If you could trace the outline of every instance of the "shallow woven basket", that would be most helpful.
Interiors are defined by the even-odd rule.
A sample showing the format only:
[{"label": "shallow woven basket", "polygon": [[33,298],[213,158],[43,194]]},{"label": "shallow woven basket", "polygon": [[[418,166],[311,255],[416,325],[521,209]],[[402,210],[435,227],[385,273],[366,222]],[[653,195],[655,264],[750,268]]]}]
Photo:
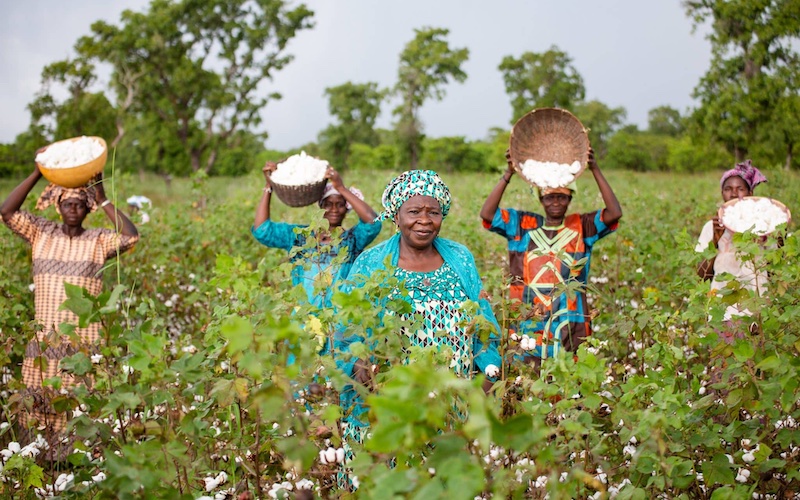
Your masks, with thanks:
[{"label": "shallow woven basket", "polygon": [[[741,199],[737,198],[725,202],[718,210],[718,217],[720,221],[724,221],[723,214],[726,209],[742,200],[753,199],[751,200],[769,199],[771,203],[775,205],[783,211],[787,216],[787,227],[791,222],[791,211],[783,203],[777,200],[766,197],[754,196],[746,197]],[[727,226],[724,227],[733,233],[737,231]],[[763,235],[770,234],[771,233],[766,233]]]},{"label": "shallow woven basket", "polygon": [[512,129],[510,139],[509,152],[513,167],[520,174],[523,179],[528,180],[521,173],[520,164],[530,159],[542,162],[553,162],[563,164],[571,164],[577,160],[581,165],[581,170],[575,175],[575,179],[585,170],[588,158],[589,141],[587,131],[576,116],[565,110],[556,108],[538,108],[527,113],[516,122]]},{"label": "shallow woven basket", "polygon": [[[105,140],[100,137],[92,136],[91,139],[94,139],[102,143],[104,150],[100,156],[84,164],[68,168],[49,168],[37,163],[39,170],[46,179],[54,184],[69,188],[75,188],[86,185],[95,175],[103,171],[107,158],[108,151]],[[81,137],[76,137],[56,142],[77,141]],[[49,147],[57,143],[52,143]]]},{"label": "shallow woven basket", "polygon": [[314,184],[295,186],[277,184],[273,180],[271,183],[273,191],[283,203],[291,207],[302,207],[310,205],[317,202],[321,199],[323,193],[328,179],[323,178],[322,180]]}]

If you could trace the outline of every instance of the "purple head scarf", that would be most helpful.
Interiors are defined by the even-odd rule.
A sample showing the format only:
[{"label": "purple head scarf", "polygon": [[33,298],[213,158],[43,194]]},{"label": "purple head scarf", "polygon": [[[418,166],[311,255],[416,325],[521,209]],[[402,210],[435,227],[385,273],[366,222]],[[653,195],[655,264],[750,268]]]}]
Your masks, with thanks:
[{"label": "purple head scarf", "polygon": [[751,160],[749,159],[744,162],[737,164],[736,167],[725,172],[722,176],[720,183],[721,189],[727,179],[733,176],[738,176],[742,178],[749,187],[751,192],[758,184],[767,181],[766,177],[755,167],[751,165]]}]

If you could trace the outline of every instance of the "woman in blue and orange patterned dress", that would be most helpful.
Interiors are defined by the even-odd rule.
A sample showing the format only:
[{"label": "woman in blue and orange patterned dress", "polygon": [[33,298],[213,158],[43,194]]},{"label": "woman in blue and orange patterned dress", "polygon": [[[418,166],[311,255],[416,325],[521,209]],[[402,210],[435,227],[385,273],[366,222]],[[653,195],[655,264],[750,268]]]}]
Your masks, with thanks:
[{"label": "woman in blue and orange patterned dress", "polygon": [[[512,327],[519,336],[526,335],[536,342],[526,357],[538,366],[544,358],[553,357],[561,348],[573,353],[585,338],[591,334],[591,318],[585,291],[587,283],[593,246],[597,241],[616,230],[622,211],[614,192],[600,170],[590,147],[588,154],[588,168],[592,173],[606,208],[582,214],[566,214],[576,189],[574,184],[561,188],[539,189],[538,195],[544,214],[511,209],[499,209],[500,201],[515,172],[507,151],[508,168],[487,198],[480,213],[485,228],[502,236],[508,241],[511,298],[533,306],[536,318],[522,321]],[[570,293],[565,293],[565,287],[570,287]]]}]

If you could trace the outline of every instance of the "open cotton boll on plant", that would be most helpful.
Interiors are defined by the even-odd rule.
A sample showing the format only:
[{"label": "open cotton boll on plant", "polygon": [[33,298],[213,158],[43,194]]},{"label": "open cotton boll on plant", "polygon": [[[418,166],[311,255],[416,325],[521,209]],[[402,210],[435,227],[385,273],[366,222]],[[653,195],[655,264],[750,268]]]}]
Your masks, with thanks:
[{"label": "open cotton boll on plant", "polygon": [[530,159],[520,164],[520,170],[522,175],[530,182],[541,188],[553,188],[564,187],[574,181],[576,175],[581,171],[581,162],[575,161],[571,164],[565,164],[554,162],[542,162]]},{"label": "open cotton boll on plant", "polygon": [[73,141],[64,141],[55,143],[49,146],[35,157],[35,161],[46,168],[55,169],[62,169],[71,168],[85,164],[97,158],[102,155],[105,149],[102,143],[96,139],[89,137],[83,136],[78,139]]},{"label": "open cotton boll on plant", "polygon": [[723,224],[734,232],[744,232],[749,230],[758,235],[764,235],[773,232],[777,226],[788,222],[788,214],[768,198],[760,199],[743,199],[731,205],[724,209],[722,217]]},{"label": "open cotton boll on plant", "polygon": [[308,155],[303,150],[301,153],[291,156],[284,161],[278,164],[276,169],[271,175],[271,179],[276,183],[288,186],[297,186],[315,184],[321,181],[324,177],[329,163]]}]

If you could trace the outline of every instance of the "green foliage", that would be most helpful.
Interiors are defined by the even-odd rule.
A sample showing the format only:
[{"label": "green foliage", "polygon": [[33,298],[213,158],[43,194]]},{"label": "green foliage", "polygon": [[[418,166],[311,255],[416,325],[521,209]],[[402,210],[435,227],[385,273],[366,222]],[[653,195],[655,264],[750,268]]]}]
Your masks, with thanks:
[{"label": "green foliage", "polygon": [[348,82],[339,86],[326,88],[325,92],[329,99],[329,111],[336,119],[338,123],[331,125],[321,132],[319,141],[327,152],[325,156],[335,165],[346,168],[352,145],[359,143],[376,147],[379,141],[378,135],[374,128],[375,122],[380,113],[381,104],[389,91],[379,89],[377,83],[371,82],[360,84]]},{"label": "green foliage", "polygon": [[[75,46],[78,57],[74,63],[56,63],[48,67],[63,80],[67,78],[77,82],[73,87],[84,89],[94,80],[93,64],[99,62],[111,64],[112,74],[109,91],[117,96],[116,121],[123,132],[137,130],[138,134],[130,140],[142,150],[137,156],[148,161],[151,169],[173,173],[184,173],[182,166],[188,162],[189,170],[211,172],[225,150],[235,157],[245,134],[260,140],[265,136],[255,131],[261,122],[260,110],[279,94],[263,92],[260,85],[292,60],[285,47],[296,33],[311,26],[312,12],[303,5],[291,8],[282,0],[240,0],[236,1],[154,0],[143,12],[125,11],[117,25],[99,21],[92,24],[91,34],[78,40]],[[242,172],[234,166],[241,160],[228,159],[219,171],[226,173]],[[180,150],[179,161],[163,163]],[[67,125],[77,122],[72,111]]]},{"label": "green foliage", "polygon": [[477,149],[462,137],[445,137],[434,139],[426,139],[423,143],[423,152],[420,162],[424,168],[447,172],[458,171],[482,171],[486,169],[488,164],[484,152]]},{"label": "green foliage", "polygon": [[596,100],[593,100],[588,102],[576,103],[573,109],[573,113],[580,119],[583,125],[587,128],[591,145],[598,157],[603,158],[607,154],[609,146],[608,143],[614,132],[623,125],[626,115],[626,111],[624,107],[610,108],[605,104]]},{"label": "green foliage", "polygon": [[431,98],[441,100],[445,94],[444,85],[451,81],[464,82],[468,76],[461,68],[470,55],[467,48],[451,48],[446,38],[449,33],[448,29],[427,27],[415,30],[415,37],[404,48],[400,55],[400,62],[398,70],[398,80],[393,92],[400,98],[400,103],[392,112],[397,117],[396,132],[399,148],[401,164],[408,164],[411,169],[416,168],[421,154],[421,143],[424,137],[422,133],[423,126],[418,115],[423,103]]},{"label": "green foliage", "polygon": [[[93,383],[72,388],[59,403],[75,410],[70,426],[81,436],[67,470],[17,453],[3,463],[0,497],[33,498],[35,486],[53,484],[63,472],[75,475],[60,495],[64,498],[196,498],[234,489],[265,498],[287,480],[294,488],[285,495],[298,495],[297,482],[304,477],[320,488],[313,494],[324,499],[349,495],[336,481],[340,466],[320,461],[319,450],[342,446],[338,392],[351,380],[337,372],[333,358],[316,354],[338,334],[373,333],[378,370],[374,393],[359,388],[370,405],[371,439],[352,446],[351,480],[360,486],[352,495],[368,498],[406,497],[585,498],[744,498],[755,492],[781,497],[798,490],[800,309],[795,291],[800,279],[800,243],[793,226],[782,232],[783,246],[744,235],[735,237],[744,258],[770,271],[768,295],[759,296],[732,285],[718,298],[696,276],[695,236],[719,203],[718,172],[683,175],[610,171],[606,174],[627,212],[617,232],[595,245],[589,293],[595,331],[576,355],[553,358],[541,371],[508,362],[490,397],[481,390],[482,377],[459,380],[448,368],[448,352],[411,347],[396,317],[382,316],[373,303],[386,296],[392,277],[378,272],[360,291],[335,294],[336,309],[314,310],[290,284],[287,254],[259,246],[248,233],[260,188],[258,171],[238,179],[198,178],[192,184],[179,178],[169,188],[152,176],[117,178],[119,192],[138,191],[154,200],[150,223],[141,226],[142,241],[120,260],[120,288],[107,270],[105,292],[97,298],[70,286],[68,305],[84,322],[99,321],[104,342],[96,348],[99,360],[82,351],[64,361],[67,373],[91,375]],[[522,313],[507,299],[506,242],[481,228],[476,216],[496,174],[462,172],[445,176],[456,200],[442,228],[442,236],[465,243],[472,250],[498,319],[505,327]],[[12,369],[0,402],[5,418],[13,417],[10,400],[22,387],[18,365],[26,343],[34,334],[29,251],[20,239],[3,229],[0,240],[0,366]],[[758,189],[792,207],[800,206],[800,178],[791,172],[767,171],[770,182]],[[537,211],[538,204],[527,185],[514,179],[505,194],[503,205]],[[583,175],[571,210],[588,213],[601,203],[591,176]],[[753,312],[754,330],[724,324],[721,314],[732,299]],[[369,170],[348,175],[375,180],[358,184],[375,203],[391,173]],[[317,207],[290,209],[276,202],[273,215],[277,219],[305,223],[320,213]],[[504,328],[499,348],[508,354],[519,348]],[[206,492],[206,482],[223,472],[226,481]],[[390,306],[402,313],[403,302]]]},{"label": "green foliage", "polygon": [[623,168],[641,172],[652,171],[665,171],[669,169],[668,162],[669,153],[675,140],[668,136],[636,131],[622,130],[613,135],[608,145],[608,152],[603,165],[612,168]]},{"label": "green foliage", "polygon": [[733,163],[733,157],[719,144],[706,142],[702,137],[698,139],[689,135],[685,135],[672,142],[668,154],[667,163],[669,170],[676,172],[694,172],[716,170],[730,167]]},{"label": "green foliage", "polygon": [[[798,56],[792,45],[800,34],[800,25],[797,20],[800,9],[797,2],[778,0],[754,2],[715,0],[688,0],[683,3],[688,15],[698,24],[709,22],[713,30],[709,36],[713,55],[711,66],[693,92],[702,104],[692,118],[715,139],[725,144],[739,162],[746,157],[749,149],[755,145],[763,127],[774,128],[771,122],[781,122],[776,117],[776,111],[788,111],[781,103],[787,96],[797,95],[798,87],[797,71]],[[777,138],[790,149],[797,139],[782,135]]]},{"label": "green foliage", "polygon": [[674,137],[679,135],[684,132],[685,127],[683,122],[684,120],[679,111],[669,106],[659,106],[648,111],[648,131],[654,134],[666,135]]},{"label": "green foliage", "polygon": [[585,88],[583,79],[572,63],[572,59],[557,47],[553,46],[543,53],[525,52],[518,58],[511,56],[504,57],[498,68],[502,72],[507,94],[510,96],[513,113],[511,120],[512,124],[531,109],[542,107],[555,107],[570,109],[585,98]]}]

